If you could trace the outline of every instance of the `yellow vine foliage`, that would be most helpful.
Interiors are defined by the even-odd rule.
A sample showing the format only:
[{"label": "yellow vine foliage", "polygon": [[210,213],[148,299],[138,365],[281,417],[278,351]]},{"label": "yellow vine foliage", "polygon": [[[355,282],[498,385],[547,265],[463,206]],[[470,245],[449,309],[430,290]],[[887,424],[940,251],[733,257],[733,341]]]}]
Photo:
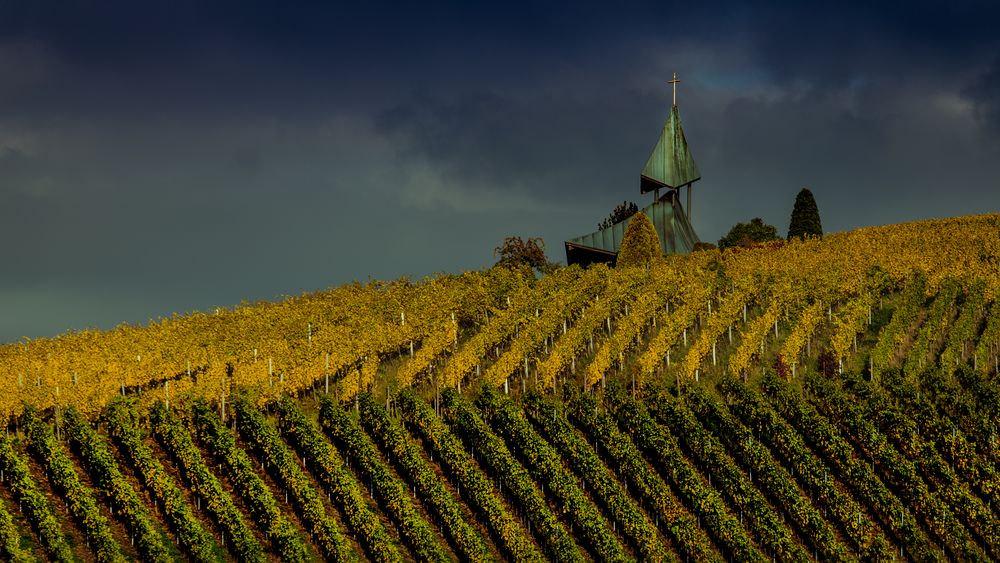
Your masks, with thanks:
[{"label": "yellow vine foliage", "polygon": [[[607,316],[619,315],[612,334],[595,342],[600,349],[586,378],[592,381],[623,355],[637,350],[640,373],[651,374],[682,330],[703,322],[679,368],[688,375],[695,373],[721,334],[741,321],[744,304],[759,302],[767,312],[774,301],[781,301],[778,311],[801,311],[782,349],[791,362],[827,311],[833,310],[831,346],[840,359],[849,354],[855,334],[864,329],[869,309],[887,292],[899,290],[917,271],[926,272],[926,293],[934,296],[947,278],[985,285],[985,303],[996,301],[1000,280],[1000,215],[990,214],[858,229],[814,239],[777,243],[764,248],[715,250],[657,259],[648,268],[594,269],[589,276],[577,267],[561,268],[537,281],[502,268],[425,279],[351,284],[281,300],[174,316],[141,326],[123,325],[107,331],[88,330],[0,345],[0,418],[20,415],[24,401],[42,409],[72,405],[91,417],[121,392],[139,396],[142,403],[200,397],[213,401],[225,400],[236,386],[257,388],[261,401],[319,386],[327,379],[348,397],[379,382],[385,360],[408,357],[411,344],[425,351],[417,362],[402,361],[403,380],[419,377],[434,359],[449,355],[437,382],[453,387],[480,366],[486,368],[514,346],[513,359],[536,361],[544,382],[574,363]],[[980,367],[995,362],[997,346],[994,339],[977,349]],[[547,337],[552,343],[550,356],[540,353],[536,343]],[[494,368],[497,378],[507,372],[512,360]],[[604,287],[599,298],[589,298],[588,288]]]}]

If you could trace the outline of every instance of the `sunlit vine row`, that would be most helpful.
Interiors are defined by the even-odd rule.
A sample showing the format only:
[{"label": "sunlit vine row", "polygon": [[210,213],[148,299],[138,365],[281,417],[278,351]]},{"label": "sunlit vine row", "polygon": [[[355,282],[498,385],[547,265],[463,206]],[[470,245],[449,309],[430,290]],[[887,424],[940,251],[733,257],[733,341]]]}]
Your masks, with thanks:
[{"label": "sunlit vine row", "polygon": [[487,388],[480,396],[479,400],[486,420],[508,443],[517,445],[517,450],[528,469],[539,483],[543,483],[563,507],[566,515],[601,560],[608,561],[625,561],[629,559],[622,545],[617,539],[611,528],[592,502],[583,492],[573,477],[565,471],[561,457],[531,426],[520,409],[507,397]]},{"label": "sunlit vine row", "polygon": [[378,517],[365,500],[364,495],[357,481],[346,466],[340,455],[326,439],[315,425],[294,402],[286,397],[277,404],[281,431],[298,450],[320,484],[325,487],[347,524],[361,543],[370,559],[381,562],[401,561],[401,555]]},{"label": "sunlit vine row", "polygon": [[164,537],[156,527],[146,505],[132,486],[124,477],[109,446],[82,415],[71,407],[64,415],[65,425],[70,441],[79,452],[82,462],[89,470],[95,482],[108,497],[129,526],[131,532],[136,536],[139,552],[148,561],[169,561],[174,558],[163,543]]},{"label": "sunlit vine row", "polygon": [[161,403],[157,403],[150,413],[153,432],[177,463],[192,489],[194,494],[203,499],[208,512],[215,518],[220,530],[229,536],[233,546],[233,553],[245,561],[266,561],[263,549],[229,494],[208,467],[183,422]]},{"label": "sunlit vine row", "polygon": [[356,421],[336,403],[323,397],[320,419],[321,427],[342,446],[353,464],[373,488],[374,495],[400,529],[400,533],[407,541],[418,559],[429,561],[447,561],[445,552],[429,524],[416,510],[406,489],[383,461],[371,439],[361,430]]},{"label": "sunlit vine row", "polygon": [[107,562],[122,562],[126,560],[112,534],[109,523],[101,512],[91,489],[82,482],[71,459],[65,449],[56,439],[49,424],[45,422],[37,411],[27,407],[24,412],[25,429],[28,437],[28,446],[32,449],[49,476],[55,488],[65,499],[70,513],[77,521],[98,561]]},{"label": "sunlit vine row", "polygon": [[532,530],[546,554],[552,559],[563,561],[584,561],[573,538],[555,516],[526,469],[515,459],[502,438],[496,436],[474,408],[451,388],[443,393],[443,401],[446,408],[446,416],[470,447],[473,456],[479,459],[499,482],[501,491],[506,488],[508,494],[528,517]]},{"label": "sunlit vine row", "polygon": [[834,519],[856,550],[874,560],[883,560],[891,557],[891,549],[875,523],[870,519],[855,499],[837,486],[833,475],[829,473],[825,464],[810,451],[797,431],[774,412],[771,406],[753,390],[735,379],[727,378],[720,383],[720,389],[730,401],[729,408],[749,428],[756,429],[760,439],[766,442],[772,451],[793,469],[798,480],[815,495],[816,501],[821,502],[828,515]]},{"label": "sunlit vine row", "polygon": [[111,403],[105,413],[109,434],[120,446],[119,450],[135,470],[137,475],[149,491],[156,505],[161,508],[167,522],[175,533],[180,544],[193,560],[201,563],[220,560],[223,556],[218,551],[209,534],[193,513],[182,492],[149,447],[144,441],[139,419],[131,404],[122,399]]},{"label": "sunlit vine row", "polygon": [[41,491],[25,460],[15,449],[11,440],[6,437],[0,437],[0,468],[3,472],[3,479],[22,509],[26,513],[27,519],[38,535],[48,556],[59,562],[71,562],[76,560],[62,532],[62,527],[47,496]]},{"label": "sunlit vine row", "polygon": [[445,488],[443,483],[424,458],[420,455],[418,447],[409,441],[403,428],[391,419],[384,407],[375,403],[370,395],[364,395],[361,401],[361,422],[371,436],[382,448],[418,492],[424,505],[440,519],[442,530],[454,544],[459,555],[474,561],[481,561],[489,558],[488,550],[481,536],[465,519],[457,502]]},{"label": "sunlit vine row", "polygon": [[204,403],[196,403],[193,408],[193,418],[198,431],[198,438],[215,459],[224,464],[228,475],[233,482],[238,484],[233,491],[241,497],[250,514],[261,530],[271,541],[276,552],[285,561],[304,561],[307,555],[305,547],[294,527],[282,513],[270,489],[258,474],[248,454],[236,444],[236,439],[231,430],[225,426],[211,407]]},{"label": "sunlit vine row", "polygon": [[579,436],[560,410],[545,401],[537,394],[530,394],[524,402],[524,412],[563,458],[586,483],[593,497],[603,505],[613,520],[621,525],[623,533],[636,548],[639,558],[649,561],[663,561],[668,559],[667,552],[658,540],[655,526],[642,512],[639,507],[612,475],[605,463],[588,443]]}]

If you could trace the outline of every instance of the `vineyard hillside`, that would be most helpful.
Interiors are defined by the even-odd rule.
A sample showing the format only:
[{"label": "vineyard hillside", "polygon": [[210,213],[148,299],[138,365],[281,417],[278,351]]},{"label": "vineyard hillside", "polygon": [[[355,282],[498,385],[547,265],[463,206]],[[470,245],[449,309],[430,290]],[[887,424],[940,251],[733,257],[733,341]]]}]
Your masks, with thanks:
[{"label": "vineyard hillside", "polygon": [[246,304],[105,331],[90,330],[0,345],[0,412],[7,429],[0,441],[0,559],[14,561],[489,561],[1000,561],[1000,215],[980,215],[866,228],[814,238],[673,256],[632,267],[562,267],[539,278],[502,268],[423,279],[350,284],[277,302]]}]

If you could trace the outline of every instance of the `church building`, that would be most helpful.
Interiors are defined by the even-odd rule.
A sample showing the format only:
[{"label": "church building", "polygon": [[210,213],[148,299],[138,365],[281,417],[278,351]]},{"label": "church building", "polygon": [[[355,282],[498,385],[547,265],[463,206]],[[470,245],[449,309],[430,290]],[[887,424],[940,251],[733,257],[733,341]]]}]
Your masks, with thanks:
[{"label": "church building", "polygon": [[[653,203],[640,210],[650,218],[659,236],[663,254],[690,253],[699,240],[691,221],[691,185],[700,179],[700,173],[690,153],[684,134],[676,101],[676,85],[679,81],[675,74],[669,83],[673,85],[673,102],[670,113],[657,142],[640,174],[639,186],[641,194],[653,192]],[[565,242],[567,264],[586,265],[597,262],[614,263],[626,229],[631,217],[611,226],[592,233],[574,238]],[[687,188],[687,206],[681,205],[681,190]]]}]

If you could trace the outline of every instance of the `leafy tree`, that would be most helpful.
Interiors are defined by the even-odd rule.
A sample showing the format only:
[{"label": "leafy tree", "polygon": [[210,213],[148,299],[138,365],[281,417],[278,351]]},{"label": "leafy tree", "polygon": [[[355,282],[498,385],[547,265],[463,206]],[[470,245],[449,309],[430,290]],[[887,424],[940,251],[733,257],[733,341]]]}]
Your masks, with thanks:
[{"label": "leafy tree", "polygon": [[524,239],[517,236],[511,236],[504,239],[503,243],[494,249],[494,257],[498,257],[497,266],[513,269],[527,267],[543,273],[550,273],[557,265],[549,262],[544,251],[544,241],[540,237]]},{"label": "leafy tree", "polygon": [[738,223],[731,228],[728,234],[719,240],[718,247],[721,249],[737,246],[749,247],[755,244],[778,240],[777,229],[773,225],[765,224],[761,218],[757,217],[752,219],[750,223]]},{"label": "leafy tree", "polygon": [[787,236],[788,240],[795,238],[804,238],[807,236],[813,236],[822,237],[822,227],[819,212],[812,192],[808,189],[802,189],[797,195],[792,212]]},{"label": "leafy tree", "polygon": [[658,235],[652,222],[644,213],[639,212],[634,214],[625,232],[617,258],[616,266],[645,266],[651,261],[661,256],[662,252]]},{"label": "leafy tree", "polygon": [[700,241],[695,243],[692,249],[692,252],[704,251],[717,249],[717,245],[707,242]]},{"label": "leafy tree", "polygon": [[615,208],[608,217],[598,225],[598,229],[604,229],[612,226],[633,216],[639,210],[637,205],[633,202],[624,201]]}]

